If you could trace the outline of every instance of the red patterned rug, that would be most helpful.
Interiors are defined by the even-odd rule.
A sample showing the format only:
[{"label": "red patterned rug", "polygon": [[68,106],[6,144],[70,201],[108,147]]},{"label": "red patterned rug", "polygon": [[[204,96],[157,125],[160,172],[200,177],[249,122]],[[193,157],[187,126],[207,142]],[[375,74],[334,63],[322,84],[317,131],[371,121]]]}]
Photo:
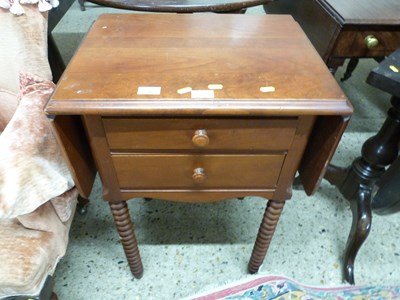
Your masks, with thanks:
[{"label": "red patterned rug", "polygon": [[325,287],[319,287],[303,285],[295,281],[285,277],[279,276],[264,276],[235,283],[220,289],[189,298],[195,300],[228,299],[251,299],[255,300],[266,299],[287,300],[291,299],[306,300],[316,299],[333,300],[345,300],[349,299],[356,300],[385,300],[400,299],[400,286],[346,286],[329,288]]}]

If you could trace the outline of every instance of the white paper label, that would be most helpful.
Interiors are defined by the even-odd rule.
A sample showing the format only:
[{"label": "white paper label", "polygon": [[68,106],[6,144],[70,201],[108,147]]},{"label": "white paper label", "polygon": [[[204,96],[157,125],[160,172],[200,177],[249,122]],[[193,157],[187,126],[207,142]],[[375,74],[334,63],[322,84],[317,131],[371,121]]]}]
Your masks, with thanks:
[{"label": "white paper label", "polygon": [[190,87],[184,87],[186,88],[182,88],[178,90],[177,89],[177,93],[182,95],[183,94],[188,93],[192,91],[192,88]]},{"label": "white paper label", "polygon": [[271,86],[262,86],[264,87],[260,87],[260,91],[264,93],[271,92],[275,92],[275,87]]},{"label": "white paper label", "polygon": [[209,84],[208,87],[208,89],[215,90],[219,90],[223,89],[223,85],[221,84]]},{"label": "white paper label", "polygon": [[161,87],[145,86],[139,86],[137,92],[138,95],[160,95],[161,93]]},{"label": "white paper label", "polygon": [[214,97],[214,90],[192,90],[191,93],[191,98],[196,98],[209,99],[213,99]]}]

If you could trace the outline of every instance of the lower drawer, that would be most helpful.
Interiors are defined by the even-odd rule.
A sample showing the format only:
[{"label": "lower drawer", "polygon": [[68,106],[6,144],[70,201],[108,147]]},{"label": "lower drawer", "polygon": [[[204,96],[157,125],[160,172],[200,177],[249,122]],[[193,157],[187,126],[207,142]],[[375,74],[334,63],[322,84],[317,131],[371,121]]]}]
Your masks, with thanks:
[{"label": "lower drawer", "polygon": [[144,190],[149,189],[153,190],[164,189],[223,189],[236,188],[251,189],[258,188],[262,189],[275,187],[284,161],[285,155],[281,154],[275,155],[167,155],[148,154],[150,155],[113,155],[112,158],[115,168],[121,189],[139,189]]}]

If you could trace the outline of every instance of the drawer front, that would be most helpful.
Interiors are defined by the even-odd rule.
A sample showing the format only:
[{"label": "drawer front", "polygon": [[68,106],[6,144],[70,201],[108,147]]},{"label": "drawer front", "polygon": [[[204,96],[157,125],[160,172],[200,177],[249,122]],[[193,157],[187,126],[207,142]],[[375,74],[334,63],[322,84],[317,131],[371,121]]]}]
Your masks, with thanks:
[{"label": "drawer front", "polygon": [[[400,29],[397,31],[345,31],[341,32],[336,42],[333,52],[333,56],[342,57],[382,57],[390,54],[400,47]],[[369,41],[369,47],[367,46]]]},{"label": "drawer front", "polygon": [[277,182],[284,159],[286,155],[147,155],[113,155],[112,158],[115,168],[121,189],[151,190],[170,189],[212,189],[216,188],[223,189],[241,188],[246,189],[257,189],[274,188]]},{"label": "drawer front", "polygon": [[103,123],[108,143],[111,150],[149,150],[153,149],[176,150],[182,149],[227,150],[244,150],[248,151],[257,150],[285,150],[289,148],[294,137],[297,124],[297,118],[277,118],[255,119],[153,119],[119,118],[103,118]]}]

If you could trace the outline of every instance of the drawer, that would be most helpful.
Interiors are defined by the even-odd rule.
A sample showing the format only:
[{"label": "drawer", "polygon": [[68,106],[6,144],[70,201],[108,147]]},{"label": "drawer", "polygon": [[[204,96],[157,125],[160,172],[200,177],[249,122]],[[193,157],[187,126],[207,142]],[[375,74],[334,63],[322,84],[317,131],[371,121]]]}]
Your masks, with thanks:
[{"label": "drawer", "polygon": [[[400,47],[400,29],[397,31],[342,31],[336,41],[333,51],[333,56],[342,57],[382,57],[390,54]],[[377,44],[369,49],[366,39],[368,37],[376,39]]]},{"label": "drawer", "polygon": [[165,189],[211,189],[218,188],[222,189],[241,188],[245,189],[264,188],[272,188],[276,185],[285,156],[286,155],[149,155],[146,154],[142,155],[113,155],[112,160],[114,164],[118,179],[121,189],[150,189],[154,190]]},{"label": "drawer", "polygon": [[145,150],[154,149],[175,150],[179,149],[230,150],[285,150],[289,148],[294,137],[297,124],[297,118],[275,118],[253,119],[152,119],[130,118],[103,118],[103,123],[107,140],[110,148],[116,150]]}]

